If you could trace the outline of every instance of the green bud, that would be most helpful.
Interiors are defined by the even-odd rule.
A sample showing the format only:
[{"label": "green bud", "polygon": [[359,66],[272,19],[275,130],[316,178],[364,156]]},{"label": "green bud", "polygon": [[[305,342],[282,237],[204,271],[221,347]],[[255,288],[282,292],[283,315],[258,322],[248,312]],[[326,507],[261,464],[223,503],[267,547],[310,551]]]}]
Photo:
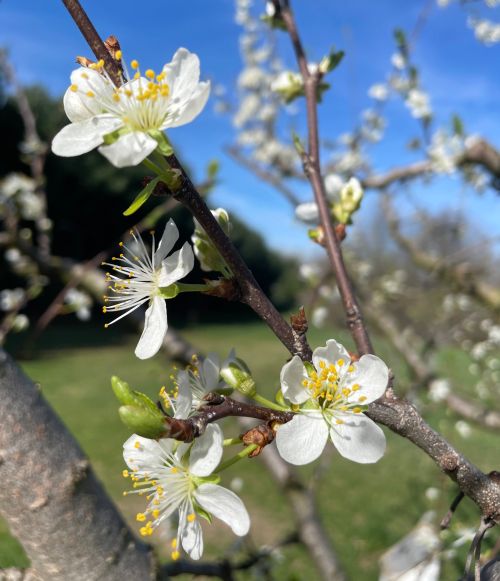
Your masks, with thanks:
[{"label": "green bud", "polygon": [[158,439],[165,435],[165,418],[158,408],[154,412],[148,408],[131,405],[126,405],[119,408],[119,414],[122,421],[129,429],[140,436],[151,439]]},{"label": "green bud", "polygon": [[247,396],[251,397],[255,395],[257,391],[255,382],[248,367],[245,362],[238,358],[232,358],[224,363],[221,369],[220,374],[221,378],[232,388]]}]

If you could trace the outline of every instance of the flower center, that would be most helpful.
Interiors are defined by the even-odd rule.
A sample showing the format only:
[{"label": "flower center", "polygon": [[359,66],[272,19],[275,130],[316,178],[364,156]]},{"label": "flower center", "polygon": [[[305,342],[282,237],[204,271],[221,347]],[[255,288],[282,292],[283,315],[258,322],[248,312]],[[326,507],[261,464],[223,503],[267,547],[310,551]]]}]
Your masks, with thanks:
[{"label": "flower center", "polygon": [[[366,396],[357,394],[361,389],[361,385],[349,383],[349,377],[355,371],[355,367],[351,363],[346,363],[343,359],[339,359],[335,364],[331,363],[329,364],[322,359],[319,363],[319,369],[310,372],[309,378],[303,380],[303,385],[309,390],[311,397],[322,411],[331,413],[337,411],[355,413],[361,413],[363,410],[362,404],[367,400]],[[340,423],[341,419],[336,421]]]}]

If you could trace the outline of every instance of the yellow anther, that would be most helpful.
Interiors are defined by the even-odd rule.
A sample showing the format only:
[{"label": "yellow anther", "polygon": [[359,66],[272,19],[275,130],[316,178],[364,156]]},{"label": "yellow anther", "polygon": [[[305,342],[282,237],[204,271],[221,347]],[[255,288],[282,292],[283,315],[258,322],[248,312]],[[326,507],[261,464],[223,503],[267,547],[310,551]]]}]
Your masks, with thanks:
[{"label": "yellow anther", "polygon": [[123,247],[124,245],[123,241],[120,241],[119,244],[120,247]]},{"label": "yellow anther", "polygon": [[354,392],[360,390],[360,385],[358,384],[354,384],[351,388],[352,391]]},{"label": "yellow anther", "polygon": [[103,59],[100,59],[97,63],[97,67],[99,68],[103,68],[105,63]]},{"label": "yellow anther", "polygon": [[127,490],[126,492],[125,490],[122,494],[123,496],[127,496],[128,494]]},{"label": "yellow anther", "polygon": [[159,82],[163,81],[164,80],[166,76],[165,72],[162,72],[156,76],[156,80]]},{"label": "yellow anther", "polygon": [[319,365],[320,368],[323,369],[326,367],[326,362],[324,360],[320,360]]},{"label": "yellow anther", "polygon": [[94,92],[89,90],[89,91],[86,92],[86,97],[87,95],[90,99],[91,98],[95,97],[95,93]]},{"label": "yellow anther", "polygon": [[70,90],[73,92],[77,92],[78,90],[78,86],[76,84],[72,84],[71,86],[70,84]]},{"label": "yellow anther", "polygon": [[360,402],[358,403],[362,403],[366,401],[367,399],[367,397],[365,396],[360,396],[358,401]]},{"label": "yellow anther", "polygon": [[302,385],[306,387],[307,387],[309,383],[308,380],[304,379],[302,382]]},{"label": "yellow anther", "polygon": [[170,471],[175,474],[179,472],[177,471],[179,471],[177,467],[171,467]]},{"label": "yellow anther", "polygon": [[161,486],[157,486],[156,493],[157,491],[158,496],[162,496],[164,494],[164,490]]},{"label": "yellow anther", "polygon": [[119,50],[117,51],[116,51],[115,55],[115,59],[119,61],[120,60],[122,59],[122,52],[123,51]]},{"label": "yellow anther", "polygon": [[170,91],[168,85],[163,85],[160,92],[163,97],[165,97],[169,95]]},{"label": "yellow anther", "polygon": [[174,561],[179,559],[180,558],[180,554],[179,551],[176,550],[171,553],[171,556]]},{"label": "yellow anther", "polygon": [[354,367],[353,365],[349,365],[348,370],[349,373],[352,373],[354,371]]},{"label": "yellow anther", "polygon": [[154,79],[155,77],[155,72],[151,69],[147,69],[145,73],[145,76],[149,79]]},{"label": "yellow anther", "polygon": [[135,70],[139,68],[139,63],[136,59],[132,60],[130,64],[131,68]]},{"label": "yellow anther", "polygon": [[109,325],[107,322],[105,325],[104,323],[104,328],[106,328],[106,330],[109,326]]},{"label": "yellow anther", "polygon": [[131,97],[133,94],[133,92],[131,90],[127,89],[126,91],[125,89],[125,94],[127,97]]},{"label": "yellow anther", "polygon": [[187,516],[187,518],[188,522],[192,522],[196,519],[196,515],[193,513],[192,513]]},{"label": "yellow anther", "polygon": [[340,419],[336,419],[336,424],[340,425],[344,424],[344,420]]},{"label": "yellow anther", "polygon": [[359,407],[354,407],[352,411],[357,414],[361,413],[362,411],[363,410]]},{"label": "yellow anther", "polygon": [[172,539],[171,543],[171,547],[172,549],[176,549],[177,545],[177,539],[173,538],[175,539]]},{"label": "yellow anther", "polygon": [[136,518],[137,521],[140,522],[144,522],[146,519],[146,515],[143,513],[137,513]]},{"label": "yellow anther", "polygon": [[338,359],[337,364],[339,366],[343,366],[345,362],[343,359]]},{"label": "yellow anther", "polygon": [[134,446],[137,450],[138,449],[142,446],[141,445],[140,441],[136,441],[134,444]]},{"label": "yellow anther", "polygon": [[156,520],[159,517],[160,513],[161,512],[157,509],[155,509],[152,511],[152,515]]},{"label": "yellow anther", "polygon": [[125,478],[129,477],[129,471],[125,469],[122,472],[122,476]]},{"label": "yellow anther", "polygon": [[112,97],[115,102],[119,102],[120,100],[120,95],[118,93],[114,93]]},{"label": "yellow anther", "polygon": [[85,72],[81,74],[81,77],[84,79],[88,79],[89,77],[87,73]]},{"label": "yellow anther", "polygon": [[[138,71],[134,74],[133,78],[135,79],[139,79],[140,78],[140,74]],[[140,99],[141,95],[138,95],[137,98]]]},{"label": "yellow anther", "polygon": [[105,313],[107,312],[107,307],[105,306],[102,307],[102,312]]}]

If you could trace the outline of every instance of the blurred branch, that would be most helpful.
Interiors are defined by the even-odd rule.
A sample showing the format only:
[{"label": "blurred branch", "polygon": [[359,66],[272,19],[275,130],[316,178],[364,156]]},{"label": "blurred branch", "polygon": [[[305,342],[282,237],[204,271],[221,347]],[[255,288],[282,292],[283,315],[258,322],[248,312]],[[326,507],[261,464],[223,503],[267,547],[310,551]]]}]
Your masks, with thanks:
[{"label": "blurred branch", "polygon": [[472,273],[462,265],[453,266],[427,253],[402,234],[399,219],[392,205],[388,195],[384,195],[382,199],[382,206],[390,232],[396,243],[408,253],[414,264],[426,271],[433,273],[442,280],[453,284],[464,292],[481,302],[484,306],[495,311],[500,309],[500,289],[480,280]]},{"label": "blurred branch", "polygon": [[73,438],[43,398],[39,390],[20,370],[5,352],[0,351],[0,426],[0,477],[2,484],[0,491],[0,509],[14,535],[19,539],[30,559],[34,577],[59,581],[68,581],[74,579],[101,579],[121,581],[125,579],[151,579],[154,573],[154,563],[149,548],[133,539],[121,517],[95,477],[88,461]]}]

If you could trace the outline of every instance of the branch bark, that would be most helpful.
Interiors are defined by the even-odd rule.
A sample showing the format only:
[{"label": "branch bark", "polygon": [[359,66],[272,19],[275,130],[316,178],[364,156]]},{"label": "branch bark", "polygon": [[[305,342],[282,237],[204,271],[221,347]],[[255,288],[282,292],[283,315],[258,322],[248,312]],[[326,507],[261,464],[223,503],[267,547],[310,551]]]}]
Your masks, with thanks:
[{"label": "branch bark", "polygon": [[6,518],[12,532],[21,542],[31,561],[31,579],[50,579],[56,581],[150,579],[155,577],[155,566],[150,549],[132,537],[125,523],[97,480],[87,460],[76,442],[42,397],[40,391],[21,371],[4,351],[0,351],[0,424],[3,428],[0,432],[0,513]]}]

